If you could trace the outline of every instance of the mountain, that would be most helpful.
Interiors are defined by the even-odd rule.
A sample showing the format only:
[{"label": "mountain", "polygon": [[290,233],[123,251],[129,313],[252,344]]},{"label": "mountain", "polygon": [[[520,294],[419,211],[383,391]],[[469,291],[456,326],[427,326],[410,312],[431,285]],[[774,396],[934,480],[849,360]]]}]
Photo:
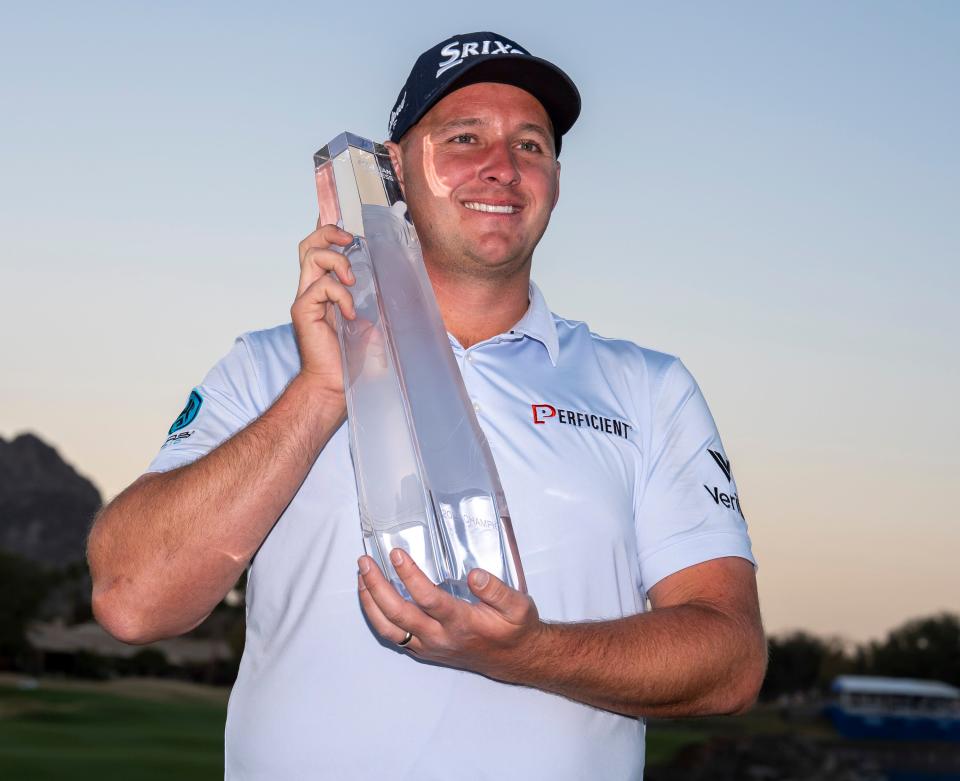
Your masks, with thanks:
[{"label": "mountain", "polygon": [[55,449],[33,434],[25,433],[8,442],[0,437],[0,548],[45,565],[59,568],[83,560],[85,540],[91,521],[102,504],[101,496],[93,484],[64,462]]}]

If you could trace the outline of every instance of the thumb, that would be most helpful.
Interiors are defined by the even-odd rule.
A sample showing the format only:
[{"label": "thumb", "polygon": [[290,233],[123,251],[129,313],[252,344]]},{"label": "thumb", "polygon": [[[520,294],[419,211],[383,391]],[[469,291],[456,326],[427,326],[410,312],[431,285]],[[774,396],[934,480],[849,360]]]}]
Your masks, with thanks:
[{"label": "thumb", "polygon": [[516,599],[524,596],[509,587],[502,581],[485,570],[477,568],[469,572],[468,583],[472,592],[486,604],[490,606],[506,617],[510,617],[517,612],[518,605]]}]

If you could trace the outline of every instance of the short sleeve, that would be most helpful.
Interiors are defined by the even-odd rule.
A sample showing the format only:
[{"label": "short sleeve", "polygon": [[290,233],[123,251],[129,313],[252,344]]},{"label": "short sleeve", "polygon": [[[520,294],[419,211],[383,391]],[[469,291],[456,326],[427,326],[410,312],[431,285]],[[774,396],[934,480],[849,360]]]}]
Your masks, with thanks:
[{"label": "short sleeve", "polygon": [[148,473],[168,471],[195,461],[215,448],[260,415],[263,410],[261,395],[254,364],[249,347],[244,337],[239,337],[229,352],[212,368],[200,384],[190,392],[185,408],[174,421],[159,452],[147,468]]},{"label": "short sleeve", "polygon": [[636,528],[642,585],[646,592],[662,578],[689,566],[720,557],[737,556],[756,564],[736,483],[712,416],[697,384],[682,362],[676,359],[664,370],[652,396],[650,454],[636,515]]}]

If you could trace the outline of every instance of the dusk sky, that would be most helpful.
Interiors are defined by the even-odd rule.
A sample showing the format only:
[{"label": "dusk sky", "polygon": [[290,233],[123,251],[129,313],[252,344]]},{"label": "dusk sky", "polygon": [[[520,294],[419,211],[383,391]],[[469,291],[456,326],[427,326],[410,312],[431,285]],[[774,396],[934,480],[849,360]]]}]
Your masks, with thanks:
[{"label": "dusk sky", "polygon": [[563,67],[581,88],[584,114],[563,144],[560,204],[535,257],[533,275],[555,313],[588,322],[594,331],[679,355],[697,378],[714,413],[736,476],[760,569],[761,603],[769,632],[800,628],[857,640],[880,636],[904,619],[959,608],[960,357],[960,5],[952,2],[729,3],[429,3],[183,2],[5,3],[0,38],[0,327],[0,437],[35,431],[110,498],[144,471],[192,388],[241,332],[286,322],[298,281],[297,243],[315,227],[312,153],[343,129],[381,140],[390,109],[417,54],[455,32],[496,30]]}]

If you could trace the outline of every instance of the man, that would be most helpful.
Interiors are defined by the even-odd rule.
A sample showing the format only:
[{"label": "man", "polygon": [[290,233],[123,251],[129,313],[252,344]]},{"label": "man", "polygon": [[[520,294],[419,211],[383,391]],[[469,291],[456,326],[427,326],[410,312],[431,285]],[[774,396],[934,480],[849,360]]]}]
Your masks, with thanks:
[{"label": "man", "polygon": [[391,557],[413,600],[404,601],[369,558],[361,555],[357,497],[347,443],[342,376],[331,310],[354,317],[349,262],[332,248],[352,239],[334,226],[322,225],[300,244],[300,282],[289,326],[244,335],[195,391],[149,471],[104,509],[91,534],[89,549],[96,617],[118,638],[139,643],[188,631],[203,620],[248,566],[246,647],[227,715],[226,764],[228,778],[558,779],[642,777],[644,717],[742,712],[754,701],[766,663],[752,557],[733,477],[710,414],[693,379],[676,358],[591,334],[584,324],[553,316],[530,279],[531,258],[559,196],[560,141],[579,115],[579,94],[566,74],[501,35],[484,32],[450,38],[419,57],[391,115],[389,146],[457,361],[498,465],[530,591],[522,595],[479,569],[469,575],[477,606],[455,599],[436,587],[398,550]]}]

